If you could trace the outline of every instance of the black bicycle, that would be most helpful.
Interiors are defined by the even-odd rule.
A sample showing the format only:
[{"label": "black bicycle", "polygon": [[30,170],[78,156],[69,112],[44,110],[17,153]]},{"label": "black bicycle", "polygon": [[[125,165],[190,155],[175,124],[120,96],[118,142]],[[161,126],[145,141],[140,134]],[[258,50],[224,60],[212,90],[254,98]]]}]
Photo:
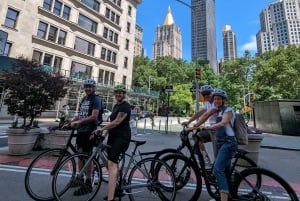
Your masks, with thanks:
[{"label": "black bicycle", "polygon": [[[290,200],[297,201],[298,199],[295,193],[288,183],[286,182],[280,177],[273,172],[262,168],[256,167],[256,164],[245,156],[246,152],[239,150],[233,160],[231,168],[228,173],[228,180],[231,191],[231,200],[251,200],[256,201],[275,200],[279,197]],[[176,177],[176,187],[177,191],[176,200],[197,201],[202,191],[202,182],[204,181],[205,185],[205,189],[211,197],[218,201],[220,200],[220,194],[216,179],[212,171],[213,167],[206,168],[204,158],[199,148],[199,145],[197,141],[192,145],[189,139],[189,132],[182,131],[180,136],[181,136],[182,141],[189,151],[191,155],[187,156],[179,152],[175,153],[171,153],[161,156],[163,161],[165,161],[172,169]],[[250,167],[245,168],[245,167],[240,168],[237,163],[241,158],[249,162]],[[270,186],[268,186],[269,182],[276,185],[276,190]],[[166,185],[165,189],[169,189]],[[276,191],[275,195],[273,191]],[[272,194],[272,198],[269,194]]]},{"label": "black bicycle", "polygon": [[[66,139],[67,141],[65,147],[61,148],[55,148],[49,149],[39,154],[30,164],[27,169],[25,176],[25,187],[26,191],[31,198],[38,201],[50,201],[55,199],[52,192],[52,179],[55,172],[58,168],[61,162],[72,154],[78,152],[74,144],[77,133],[76,128],[72,128],[67,125],[65,132],[69,132],[71,130],[70,136]],[[101,166],[102,172],[103,172],[102,176],[102,180],[106,182],[108,181],[107,160],[107,156],[106,149],[102,149],[103,153],[99,159]]]},{"label": "black bicycle", "polygon": [[[175,176],[169,166],[162,160],[152,157],[143,157],[143,156],[152,154],[137,152],[137,147],[146,143],[146,141],[140,141],[130,140],[135,145],[131,154],[126,155],[130,157],[127,166],[121,165],[120,170],[117,192],[119,192],[120,200],[121,200],[123,196],[127,195],[131,201],[139,200],[140,196],[149,200],[154,200],[173,201],[176,195],[175,182]],[[106,148],[109,146],[103,143],[103,138],[99,137],[98,143],[92,154],[80,153],[74,154],[63,160],[55,173],[52,182],[52,190],[56,200],[61,201],[66,200],[79,201],[90,201],[95,197],[100,188],[102,179],[102,170],[100,167],[98,156],[102,154],[101,150]],[[79,195],[76,193],[79,188],[86,188],[88,192]],[[80,170],[73,161],[82,161],[84,165]],[[92,179],[92,185],[86,183],[87,177]],[[81,181],[78,186],[73,185],[79,181]],[[151,164],[154,165],[154,169],[151,169]],[[90,167],[93,167],[92,173]],[[121,157],[125,158],[125,154]],[[83,180],[79,178],[84,178]]]}]

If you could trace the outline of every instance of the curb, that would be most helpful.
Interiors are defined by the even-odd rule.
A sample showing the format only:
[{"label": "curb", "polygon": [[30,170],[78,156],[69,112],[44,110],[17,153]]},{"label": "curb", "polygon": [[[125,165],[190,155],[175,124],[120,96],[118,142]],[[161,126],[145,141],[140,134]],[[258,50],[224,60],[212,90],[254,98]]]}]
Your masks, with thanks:
[{"label": "curb", "polygon": [[300,149],[291,148],[281,147],[272,146],[266,145],[262,145],[259,147],[267,149],[277,149],[281,150],[294,151],[300,151]]}]

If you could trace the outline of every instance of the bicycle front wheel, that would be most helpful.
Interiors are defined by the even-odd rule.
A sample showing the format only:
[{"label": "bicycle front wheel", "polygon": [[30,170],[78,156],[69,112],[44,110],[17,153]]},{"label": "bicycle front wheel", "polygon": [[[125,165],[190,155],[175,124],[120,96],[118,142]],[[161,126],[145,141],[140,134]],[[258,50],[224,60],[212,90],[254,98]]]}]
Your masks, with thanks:
[{"label": "bicycle front wheel", "polygon": [[54,199],[51,188],[53,175],[54,175],[55,167],[58,168],[61,161],[66,157],[70,155],[70,153],[65,151],[64,149],[57,148],[51,149],[41,153],[32,161],[27,170],[25,176],[25,187],[26,191],[31,198],[35,200],[42,201],[49,201]]},{"label": "bicycle front wheel", "polygon": [[[53,194],[56,200],[61,201],[89,201],[93,199],[96,195],[99,190],[101,183],[102,179],[102,175],[101,166],[97,159],[93,158],[92,161],[87,164],[90,155],[85,153],[77,153],[67,158],[63,161],[53,177],[52,186]],[[78,167],[82,167],[82,169]]]},{"label": "bicycle front wheel", "polygon": [[[171,169],[166,163],[161,160],[153,158],[147,158],[143,159],[136,164],[131,171],[128,177],[128,185],[126,189],[127,192],[131,201],[139,200],[143,199],[151,201],[154,200],[170,201],[174,201],[176,196],[175,179],[174,174]],[[154,170],[151,168],[151,164],[157,164]],[[168,191],[163,187],[168,186]]]},{"label": "bicycle front wheel", "polygon": [[[275,173],[269,170],[261,168],[255,167],[246,169],[239,173],[236,173],[236,178],[234,186],[232,193],[233,198],[235,198],[231,200],[248,201],[281,201],[285,200],[294,201],[299,201],[299,200],[295,192],[289,184],[281,177]],[[256,182],[257,178],[261,178],[261,182]],[[257,184],[258,183],[261,185],[257,186]]]}]

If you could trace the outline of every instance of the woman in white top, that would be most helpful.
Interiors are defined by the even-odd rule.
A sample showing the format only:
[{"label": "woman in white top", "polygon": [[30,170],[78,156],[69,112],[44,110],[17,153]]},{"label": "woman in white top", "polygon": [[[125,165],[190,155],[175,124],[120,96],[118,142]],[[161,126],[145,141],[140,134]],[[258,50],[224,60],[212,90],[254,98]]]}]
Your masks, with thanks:
[{"label": "woman in white top", "polygon": [[225,106],[225,103],[228,97],[226,92],[220,89],[216,89],[213,93],[214,104],[218,107],[218,115],[216,120],[216,124],[206,127],[206,129],[211,130],[216,130],[216,134],[218,151],[213,170],[213,172],[217,180],[221,196],[221,201],[227,201],[228,199],[229,189],[228,182],[227,178],[231,178],[228,174],[231,163],[231,160],[234,156],[237,150],[237,143],[234,132],[231,126],[234,122],[235,114],[232,108]]}]

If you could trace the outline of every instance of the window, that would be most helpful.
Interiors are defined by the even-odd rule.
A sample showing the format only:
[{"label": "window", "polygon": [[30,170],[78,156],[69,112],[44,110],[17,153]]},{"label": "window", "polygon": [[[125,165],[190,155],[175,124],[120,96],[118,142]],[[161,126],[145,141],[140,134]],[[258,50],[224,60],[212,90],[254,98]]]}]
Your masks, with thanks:
[{"label": "window", "polygon": [[56,27],[50,26],[50,27],[48,35],[48,40],[54,42],[56,42],[57,34],[58,29]]},{"label": "window", "polygon": [[37,36],[41,38],[45,38],[46,36],[47,29],[48,25],[45,23],[40,21],[39,24],[37,34]]},{"label": "window", "polygon": [[19,12],[13,9],[9,8],[8,8],[6,17],[5,21],[4,25],[5,23],[5,26],[12,28],[15,28],[16,26],[17,19],[19,14]]},{"label": "window", "polygon": [[105,60],[106,50],[106,48],[102,48],[101,50],[101,54],[100,58],[104,60]]},{"label": "window", "polygon": [[116,63],[116,59],[117,55],[115,52],[112,52],[112,63],[116,64],[114,63]]},{"label": "window", "polygon": [[62,7],[62,3],[56,0],[54,4],[53,13],[54,13],[58,15],[62,14],[61,13]]},{"label": "window", "polygon": [[63,17],[62,15],[63,18],[68,20],[70,16],[70,14],[71,8],[67,6],[64,6],[63,13]]},{"label": "window", "polygon": [[113,41],[113,34],[114,34],[112,30],[109,31],[108,39],[111,41]]},{"label": "window", "polygon": [[128,66],[128,57],[124,57],[124,68],[127,68]]},{"label": "window", "polygon": [[89,55],[94,56],[94,54],[95,44],[89,42],[78,37],[76,37],[75,42],[74,49],[78,51]]},{"label": "window", "polygon": [[42,52],[40,52],[35,50],[34,49],[33,54],[32,60],[38,63],[41,63],[42,57]]},{"label": "window", "polygon": [[92,68],[91,66],[86,66],[88,65],[78,63],[76,62],[72,62],[71,69],[71,77],[77,78],[84,79],[90,78],[91,74]]},{"label": "window", "polygon": [[130,6],[128,6],[128,15],[131,16],[132,12],[132,7]]},{"label": "window", "polygon": [[123,76],[122,83],[122,84],[126,85],[126,81],[127,77],[125,76]]},{"label": "window", "polygon": [[114,43],[117,44],[118,42],[118,34],[116,32],[114,35]]},{"label": "window", "polygon": [[53,0],[44,0],[43,4],[43,8],[47,10],[51,11],[52,1]]},{"label": "window", "polygon": [[111,57],[112,51],[111,50],[107,50],[106,60],[110,62],[111,61]]},{"label": "window", "polygon": [[106,38],[107,38],[108,34],[108,28],[106,27],[104,27],[103,32],[103,37]]},{"label": "window", "polygon": [[89,7],[95,10],[95,11],[99,11],[100,3],[94,0],[81,0],[82,2],[83,3]]},{"label": "window", "polygon": [[112,11],[108,8],[106,8],[105,17],[113,22],[117,24],[119,24],[120,16],[116,14],[116,13]]},{"label": "window", "polygon": [[97,23],[92,20],[81,14],[80,13],[78,21],[78,25],[86,29],[95,33],[96,33],[97,27]]},{"label": "window", "polygon": [[12,43],[7,42],[5,45],[4,49],[3,56],[9,56],[10,51],[12,46]]},{"label": "window", "polygon": [[46,65],[51,66],[52,62],[53,56],[48,54],[45,54],[44,57],[43,65]]},{"label": "window", "polygon": [[129,41],[130,40],[126,39],[125,49],[128,50],[129,48]]},{"label": "window", "polygon": [[127,23],[127,29],[126,29],[129,34],[130,32],[130,27],[131,25],[128,21]]},{"label": "window", "polygon": [[109,71],[106,71],[104,77],[104,84],[106,84],[107,85],[109,81]]},{"label": "window", "polygon": [[59,73],[62,65],[62,60],[64,60],[60,57],[55,57],[53,67],[53,72],[55,73]]},{"label": "window", "polygon": [[64,31],[60,30],[59,33],[58,40],[58,44],[65,45],[66,35],[67,33]]},{"label": "window", "polygon": [[113,86],[114,83],[115,73],[111,73],[110,82],[111,85]]}]

